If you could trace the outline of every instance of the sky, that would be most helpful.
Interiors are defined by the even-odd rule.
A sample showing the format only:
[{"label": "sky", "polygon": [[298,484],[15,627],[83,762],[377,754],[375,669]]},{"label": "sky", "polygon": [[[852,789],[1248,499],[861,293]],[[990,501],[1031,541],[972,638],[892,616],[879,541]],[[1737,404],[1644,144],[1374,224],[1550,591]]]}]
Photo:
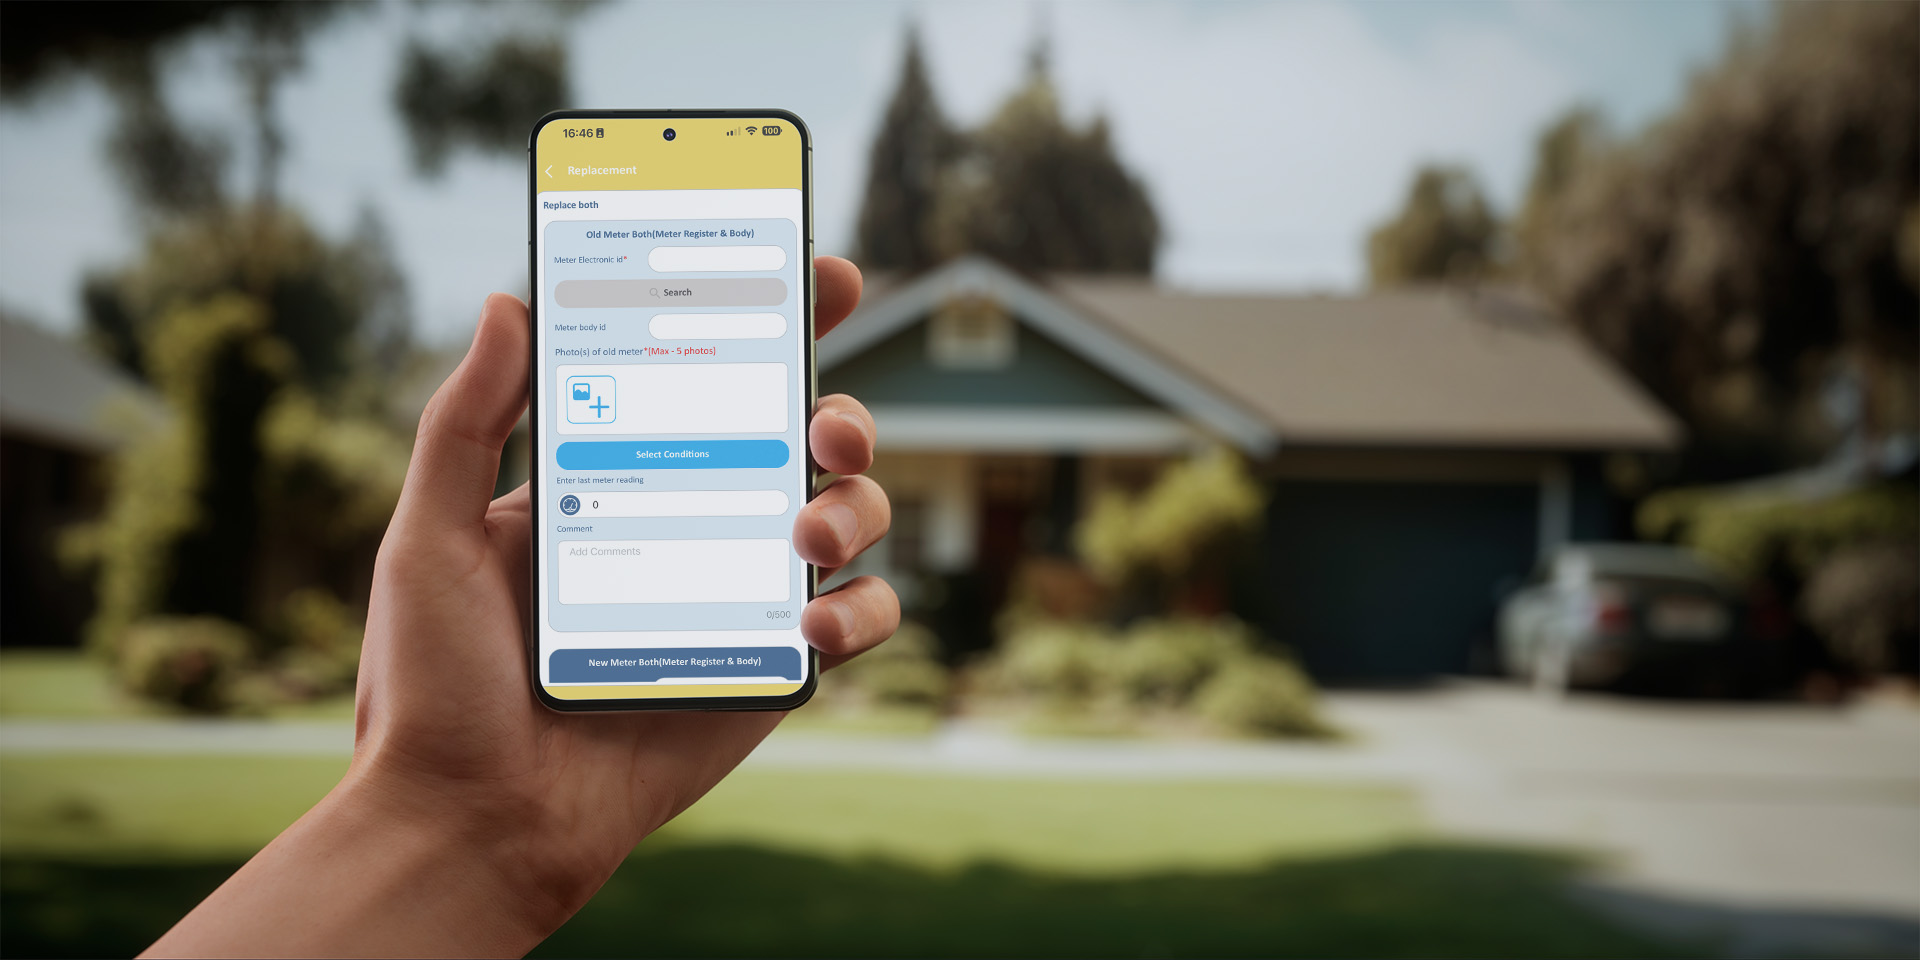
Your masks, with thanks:
[{"label": "sky", "polygon": [[[906,29],[919,29],[937,96],[953,122],[977,125],[1023,80],[1036,38],[1046,37],[1054,79],[1071,122],[1107,117],[1121,161],[1143,180],[1165,227],[1156,281],[1195,290],[1350,293],[1364,285],[1364,236],[1398,206],[1413,171],[1424,162],[1464,163],[1476,173],[1498,209],[1511,211],[1524,190],[1537,131],[1575,103],[1596,104],[1617,130],[1636,131],[1676,105],[1692,72],[1716,59],[1734,22],[1763,15],[1754,3],[1447,2],[1289,3],[603,3],[561,26],[540,6],[389,3],[334,22],[309,46],[304,69],[285,84],[279,99],[289,147],[280,193],[330,236],[345,237],[364,209],[376,211],[391,232],[422,340],[444,344],[465,337],[488,291],[525,292],[526,173],[523,159],[464,155],[434,180],[416,175],[391,97],[401,49],[410,35],[438,44],[485,43],[502,31],[557,32],[568,46],[575,105],[614,107],[787,107],[806,120],[815,137],[817,238],[822,253],[850,253],[870,143],[898,75]],[[139,250],[141,226],[102,155],[113,111],[96,84],[82,79],[51,87],[25,103],[0,103],[0,310],[64,331],[78,328],[80,278],[127,261]],[[167,63],[167,98],[184,120],[233,134],[232,186],[247,189],[243,106],[228,45],[210,38],[176,50]]]}]

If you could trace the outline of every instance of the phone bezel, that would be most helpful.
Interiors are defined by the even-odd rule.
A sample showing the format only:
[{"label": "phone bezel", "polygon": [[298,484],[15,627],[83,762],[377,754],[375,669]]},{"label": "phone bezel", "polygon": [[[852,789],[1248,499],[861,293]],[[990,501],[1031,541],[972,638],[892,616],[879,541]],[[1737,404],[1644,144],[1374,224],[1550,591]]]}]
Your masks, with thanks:
[{"label": "phone bezel", "polygon": [[[806,421],[800,434],[806,465],[805,500],[810,502],[817,493],[818,468],[811,451],[809,432],[818,399],[817,367],[815,355],[815,273],[813,268],[812,139],[806,124],[793,112],[782,109],[635,110],[611,109],[571,109],[550,112],[537,120],[530,135],[528,151],[528,240],[530,344],[537,342],[543,296],[534,284],[538,275],[537,253],[538,137],[543,127],[556,120],[627,119],[779,118],[792,123],[802,145],[802,232],[807,268],[801,272],[801,305],[804,316],[803,359],[806,370]],[[538,534],[530,535],[529,616],[526,633],[528,679],[536,701],[556,712],[703,711],[761,711],[794,709],[808,701],[818,687],[819,659],[816,649],[807,646],[807,677],[799,690],[789,695],[765,697],[703,697],[565,700],[548,695],[539,679],[539,627],[543,614],[537,605],[543,566]],[[540,489],[540,360],[537,350],[529,349],[529,475],[530,531],[538,531],[542,513]],[[806,600],[810,603],[818,594],[818,569],[808,562],[805,576]]]}]

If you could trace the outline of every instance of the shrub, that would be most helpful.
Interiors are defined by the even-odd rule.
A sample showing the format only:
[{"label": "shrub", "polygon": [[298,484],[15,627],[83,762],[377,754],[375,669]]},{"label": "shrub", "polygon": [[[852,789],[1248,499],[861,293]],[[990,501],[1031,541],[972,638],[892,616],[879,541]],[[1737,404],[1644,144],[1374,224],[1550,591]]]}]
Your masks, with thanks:
[{"label": "shrub", "polygon": [[214,617],[154,617],[137,622],[122,635],[116,665],[120,681],[127,689],[144,697],[194,712],[209,713],[224,711],[235,704],[235,688],[245,672],[251,646],[248,631],[234,623]]},{"label": "shrub", "polygon": [[364,632],[364,621],[329,593],[317,588],[303,588],[290,595],[282,608],[282,618],[287,643],[276,672],[285,693],[297,699],[326,695],[353,688]]},{"label": "shrub", "polygon": [[1139,620],[1113,647],[1106,668],[1128,701],[1177,705],[1188,702],[1194,691],[1226,663],[1253,655],[1257,640],[1251,628],[1231,617],[1214,618],[1175,617]]},{"label": "shrub", "polygon": [[1085,699],[1105,688],[1115,644],[1110,633],[1100,627],[1071,621],[1036,619],[1024,621],[1006,630],[988,665],[987,678],[991,686],[1007,692],[1039,695],[1052,699]]},{"label": "shrub", "polygon": [[1319,717],[1314,689],[1305,674],[1290,661],[1257,654],[1225,664],[1195,693],[1194,704],[1197,714],[1222,729],[1242,734],[1290,737],[1323,737],[1332,731]]},{"label": "shrub", "polygon": [[1135,497],[1110,490],[1097,498],[1073,534],[1078,555],[1096,575],[1114,584],[1146,574],[1175,579],[1189,575],[1215,549],[1256,530],[1265,507],[1264,491],[1238,456],[1223,449],[1169,467],[1147,490]]},{"label": "shrub", "polygon": [[1866,674],[1911,667],[1913,642],[1920,629],[1920,554],[1911,543],[1867,543],[1838,551],[1817,569],[1808,584],[1801,602],[1807,618],[1838,661]]},{"label": "shrub", "polygon": [[950,688],[949,672],[938,656],[940,646],[931,631],[917,623],[906,621],[887,642],[849,662],[835,671],[838,678],[860,693],[870,704],[935,708],[944,704]]}]

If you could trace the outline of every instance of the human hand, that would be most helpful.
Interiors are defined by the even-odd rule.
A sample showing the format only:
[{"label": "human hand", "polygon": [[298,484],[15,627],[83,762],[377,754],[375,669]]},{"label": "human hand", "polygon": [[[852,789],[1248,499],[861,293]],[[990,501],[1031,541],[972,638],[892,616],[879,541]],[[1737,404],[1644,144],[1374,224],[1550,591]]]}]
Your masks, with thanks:
[{"label": "human hand", "polygon": [[[378,555],[358,683],[354,759],[339,788],[152,948],[155,953],[525,953],[585,903],[641,839],[710,790],[776,726],[784,714],[761,712],[562,714],[533,699],[524,644],[529,617],[530,506],[527,486],[490,502],[503,445],[528,403],[529,314],[519,299],[497,294],[487,300],[470,352],[425,410],[402,498]],[[815,461],[841,478],[800,510],[792,537],[797,552],[826,576],[885,534],[891,517],[885,494],[861,473],[871,465],[875,428],[867,411],[850,397],[822,397],[808,430]],[[899,624],[898,598],[882,580],[863,576],[807,605],[800,629],[827,669],[887,639]],[[857,305],[862,279],[851,262],[818,258],[816,328],[824,335]],[[279,914],[265,892],[290,881],[297,897],[332,909]],[[250,916],[262,927],[249,935],[233,921]],[[307,875],[287,877],[283,860],[299,863]],[[338,869],[314,872],[318,854]],[[343,830],[360,846],[339,845]]]}]

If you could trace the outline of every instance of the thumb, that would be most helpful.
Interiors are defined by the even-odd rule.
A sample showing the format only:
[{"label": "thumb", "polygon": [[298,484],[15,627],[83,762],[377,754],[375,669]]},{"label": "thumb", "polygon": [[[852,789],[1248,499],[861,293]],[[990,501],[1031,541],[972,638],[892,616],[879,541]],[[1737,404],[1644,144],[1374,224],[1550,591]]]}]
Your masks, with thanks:
[{"label": "thumb", "polygon": [[483,307],[472,345],[462,362],[435,393],[422,414],[396,520],[438,531],[482,522],[495,487],[502,448],[528,403],[530,333],[528,307],[512,295],[490,294]]}]

